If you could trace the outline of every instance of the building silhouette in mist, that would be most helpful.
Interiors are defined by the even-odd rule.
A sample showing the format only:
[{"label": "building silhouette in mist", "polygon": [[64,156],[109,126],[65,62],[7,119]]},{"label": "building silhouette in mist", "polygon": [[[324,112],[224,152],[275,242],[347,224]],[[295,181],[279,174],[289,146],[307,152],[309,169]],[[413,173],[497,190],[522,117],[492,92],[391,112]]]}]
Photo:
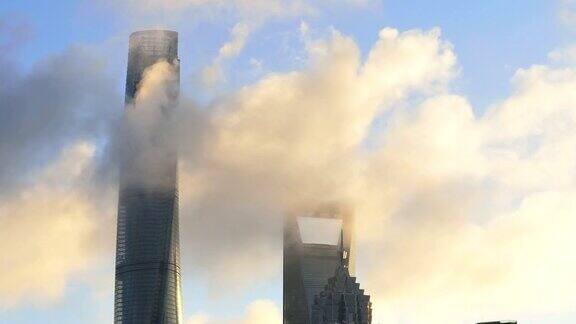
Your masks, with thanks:
[{"label": "building silhouette in mist", "polygon": [[[286,215],[284,227],[283,270],[283,324],[349,323],[350,322],[324,321],[317,321],[326,314],[332,314],[332,298],[338,298],[349,294],[346,289],[341,291],[342,274],[346,274],[351,279],[344,279],[344,283],[352,280],[348,272],[354,272],[354,258],[352,244],[352,215],[335,206],[329,206],[319,209],[306,218],[313,219],[339,221],[338,230],[336,234],[337,242],[307,242],[303,237],[299,215]],[[369,312],[368,321],[358,323],[370,323],[371,308],[361,311],[347,303],[344,312],[357,312],[365,314]],[[343,318],[348,318],[350,314],[346,313]],[[369,305],[369,296],[367,302],[362,305]]]},{"label": "building silhouette in mist", "polygon": [[[123,324],[182,323],[180,259],[179,250],[178,198],[177,183],[177,161],[176,146],[168,130],[159,127],[143,132],[124,132],[121,150],[120,182],[118,210],[115,288],[114,322]],[[151,108],[159,110],[159,125],[168,125],[171,118],[171,110],[176,107],[179,85],[178,32],[161,30],[137,31],[130,36],[126,88],[126,116],[139,113],[139,105],[136,99],[139,87],[147,69],[159,61],[166,61],[173,69],[176,81],[167,90],[169,101]]]},{"label": "building silhouette in mist", "polygon": [[517,324],[517,321],[509,320],[505,321],[497,321],[483,322],[477,323],[480,324]]},{"label": "building silhouette in mist", "polygon": [[333,277],[329,279],[327,284],[322,292],[315,296],[314,303],[312,307],[312,323],[317,324],[331,324],[335,323],[346,324],[367,324],[371,323],[372,317],[372,309],[369,295],[364,294],[364,290],[360,289],[360,285],[356,282],[356,278],[351,276],[345,266],[340,266]]}]

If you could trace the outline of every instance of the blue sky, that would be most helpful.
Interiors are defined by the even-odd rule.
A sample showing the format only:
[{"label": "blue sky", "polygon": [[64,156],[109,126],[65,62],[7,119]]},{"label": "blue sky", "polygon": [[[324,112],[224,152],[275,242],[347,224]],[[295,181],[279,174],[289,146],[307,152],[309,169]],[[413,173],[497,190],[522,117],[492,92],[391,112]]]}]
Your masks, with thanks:
[{"label": "blue sky", "polygon": [[[537,64],[550,64],[548,55],[552,50],[573,44],[574,32],[559,20],[560,2],[543,0],[477,1],[473,2],[450,0],[426,1],[384,0],[358,5],[329,2],[314,2],[316,13],[267,18],[255,28],[238,54],[223,61],[222,66],[226,80],[212,88],[200,84],[199,76],[204,68],[212,64],[221,46],[230,40],[230,30],[240,21],[250,21],[250,15],[234,13],[234,10],[204,16],[193,7],[181,15],[136,12],[127,14],[126,7],[116,6],[114,2],[78,0],[44,1],[0,1],[0,42],[4,39],[6,31],[2,29],[2,22],[23,27],[26,32],[12,59],[24,76],[49,57],[58,55],[71,46],[81,46],[93,51],[106,63],[105,74],[115,82],[118,94],[123,93],[128,35],[135,29],[160,26],[178,30],[180,34],[180,56],[182,63],[182,86],[186,96],[193,98],[201,106],[209,107],[211,102],[250,85],[270,73],[283,73],[307,68],[306,43],[299,30],[305,22],[313,38],[325,38],[331,28],[353,38],[365,59],[378,38],[378,31],[387,26],[403,31],[414,29],[428,30],[438,26],[442,31],[442,40],[452,43],[459,74],[450,84],[451,92],[468,98],[477,116],[482,116],[489,106],[506,100],[514,90],[510,82],[517,70]],[[0,311],[0,323],[100,323],[112,320],[111,287],[99,286],[87,278],[97,273],[112,274],[111,261],[90,270],[73,275],[67,281],[64,295],[46,304],[26,301]],[[184,280],[185,318],[198,313],[219,314],[225,318],[240,317],[251,300],[270,299],[281,305],[280,279],[277,275],[245,292],[212,296],[204,274],[192,271]],[[560,312],[534,319],[532,323],[570,323],[574,314]],[[361,278],[369,272],[359,267],[358,271]],[[191,265],[192,258],[184,259],[184,265]],[[400,318],[397,323],[411,323]]]},{"label": "blue sky", "polygon": [[[546,62],[548,53],[554,48],[568,42],[573,34],[558,22],[557,17],[560,5],[554,1],[487,1],[471,3],[445,0],[441,1],[385,1],[367,10],[360,9],[346,10],[331,8],[313,17],[290,19],[268,25],[265,29],[258,31],[239,58],[232,64],[239,69],[245,68],[251,56],[262,58],[266,67],[272,71],[290,67],[292,62],[274,59],[275,50],[269,46],[285,33],[294,32],[302,18],[316,29],[335,28],[353,37],[364,51],[368,51],[381,27],[390,26],[402,30],[440,27],[445,38],[455,46],[463,73],[457,84],[459,90],[467,94],[479,106],[484,106],[506,95],[509,89],[509,79],[518,68]],[[59,52],[72,44],[101,44],[111,38],[124,37],[135,27],[120,14],[110,9],[110,5],[95,2],[66,0],[53,3],[46,1],[11,1],[0,4],[1,15],[17,19],[30,26],[31,36],[21,52],[21,64],[27,66],[47,55]],[[181,39],[181,55],[187,64],[183,67],[190,73],[208,63],[228,36],[228,32],[235,22],[231,19],[217,20],[209,19],[192,23],[179,23],[163,20],[161,24],[171,27],[186,27],[179,30]],[[233,75],[240,83],[245,79],[244,75]],[[120,65],[114,75],[121,77]],[[121,55],[113,61],[120,61]]]}]

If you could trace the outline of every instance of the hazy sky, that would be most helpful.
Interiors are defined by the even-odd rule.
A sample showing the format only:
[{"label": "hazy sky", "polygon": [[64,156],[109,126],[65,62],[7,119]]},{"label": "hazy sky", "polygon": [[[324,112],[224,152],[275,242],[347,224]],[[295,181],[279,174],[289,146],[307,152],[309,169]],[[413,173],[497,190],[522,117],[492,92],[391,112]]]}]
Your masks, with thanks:
[{"label": "hazy sky", "polygon": [[186,324],[226,323],[279,323],[281,308],[281,217],[287,210],[329,201],[341,201],[354,210],[358,221],[358,274],[362,287],[373,296],[375,324],[471,323],[483,320],[517,319],[521,323],[576,323],[576,258],[572,255],[576,217],[576,1],[540,1],[272,0],[25,0],[0,2],[0,268],[0,323],[104,323],[112,321],[116,198],[115,136],[122,111],[128,35],[138,29],[167,28],[179,31],[182,95],[180,135],[181,157],[183,293]]}]

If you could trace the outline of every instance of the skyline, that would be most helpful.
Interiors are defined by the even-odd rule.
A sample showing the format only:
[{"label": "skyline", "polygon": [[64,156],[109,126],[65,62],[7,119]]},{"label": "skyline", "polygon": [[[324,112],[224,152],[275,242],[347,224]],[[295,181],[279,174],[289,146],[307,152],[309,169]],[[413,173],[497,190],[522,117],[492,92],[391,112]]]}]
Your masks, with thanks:
[{"label": "skyline", "polygon": [[[471,323],[510,318],[526,323],[571,324],[576,318],[571,302],[576,295],[572,274],[576,268],[576,259],[569,258],[576,199],[576,157],[571,146],[576,137],[576,67],[574,35],[576,4],[570,1],[546,1],[469,4],[445,0],[431,4],[424,1],[191,1],[116,1],[64,1],[54,4],[25,1],[0,4],[0,226],[0,243],[7,266],[0,270],[0,322],[97,323],[112,321],[114,232],[120,142],[117,133],[123,110],[122,98],[128,34],[136,30],[161,27],[179,31],[182,88],[175,130],[178,134],[184,307],[184,324],[276,322],[282,314],[282,219],[287,211],[328,201],[345,204],[361,222],[357,230],[356,276],[372,300],[374,323],[424,323],[427,319],[447,323]],[[150,99],[161,99],[161,94],[151,90]]]}]

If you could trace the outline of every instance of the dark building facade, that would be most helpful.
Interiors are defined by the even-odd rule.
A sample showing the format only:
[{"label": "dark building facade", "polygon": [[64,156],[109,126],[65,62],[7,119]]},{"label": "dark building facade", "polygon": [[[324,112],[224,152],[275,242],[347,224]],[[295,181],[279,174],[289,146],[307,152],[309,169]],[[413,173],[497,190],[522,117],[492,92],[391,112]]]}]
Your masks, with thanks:
[{"label": "dark building facade", "polygon": [[367,324],[371,323],[372,317],[372,310],[370,298],[364,291],[356,281],[356,277],[351,277],[346,267],[340,266],[336,271],[334,277],[330,278],[323,291],[316,295],[314,301],[312,308],[312,319],[311,323],[316,324]]},{"label": "dark building facade", "polygon": [[157,62],[164,61],[170,66],[175,75],[175,79],[167,90],[169,100],[154,108],[160,110],[158,125],[163,126],[134,132],[125,132],[122,146],[118,213],[115,288],[114,322],[120,324],[150,324],[154,323],[171,324],[182,323],[181,288],[179,241],[177,174],[177,155],[175,141],[164,128],[170,124],[172,109],[176,107],[179,84],[178,35],[175,31],[151,30],[135,32],[130,37],[127,75],[126,82],[126,116],[139,113],[138,90],[146,70]]},{"label": "dark building facade", "polygon": [[341,221],[340,233],[338,242],[334,244],[326,244],[308,243],[303,241],[297,215],[287,215],[285,219],[284,230],[283,273],[283,320],[285,324],[305,324],[312,323],[313,307],[316,298],[324,289],[339,267],[345,267],[347,271],[354,268],[352,241],[352,217],[350,213],[344,212],[337,207],[330,206],[321,208],[313,213],[310,217],[321,219],[336,219]]}]

